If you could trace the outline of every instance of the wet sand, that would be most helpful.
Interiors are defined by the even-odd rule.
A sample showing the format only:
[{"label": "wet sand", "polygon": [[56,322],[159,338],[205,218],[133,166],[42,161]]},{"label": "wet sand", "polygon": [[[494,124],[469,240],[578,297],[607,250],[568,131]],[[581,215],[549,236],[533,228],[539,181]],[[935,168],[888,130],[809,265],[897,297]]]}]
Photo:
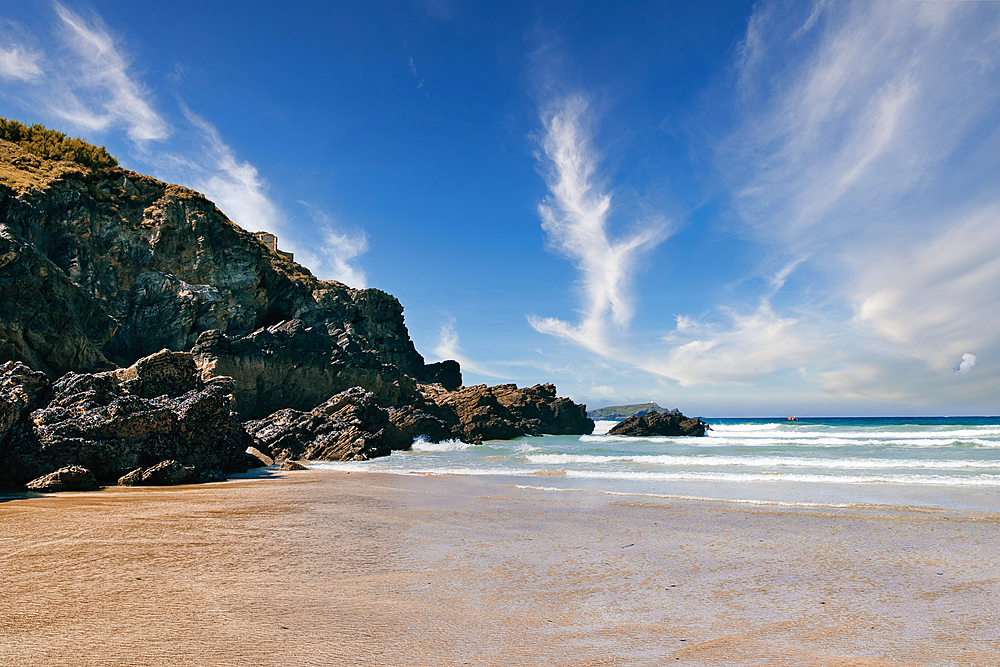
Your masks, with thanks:
[{"label": "wet sand", "polygon": [[951,513],[790,510],[518,489],[508,480],[303,472],[272,479],[159,489],[116,488],[95,492],[0,501],[0,665],[206,665],[951,665],[1000,665],[1000,518]]}]

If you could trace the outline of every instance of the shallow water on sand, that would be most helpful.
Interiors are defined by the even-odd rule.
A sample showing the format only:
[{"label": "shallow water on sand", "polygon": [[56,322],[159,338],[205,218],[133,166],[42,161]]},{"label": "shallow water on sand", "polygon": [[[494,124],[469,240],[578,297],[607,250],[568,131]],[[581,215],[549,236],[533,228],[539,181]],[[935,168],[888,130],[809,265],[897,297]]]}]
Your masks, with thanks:
[{"label": "shallow water on sand", "polygon": [[1000,419],[993,417],[922,418],[707,419],[712,428],[705,438],[661,437],[635,438],[606,435],[615,422],[598,422],[595,434],[584,436],[542,436],[472,445],[457,441],[433,444],[417,440],[411,452],[395,452],[391,457],[363,462],[311,464],[317,468],[409,474],[494,475],[518,478],[511,483],[558,493],[581,490],[619,495],[717,500],[764,505],[815,507],[911,507],[992,512],[1000,510]]}]

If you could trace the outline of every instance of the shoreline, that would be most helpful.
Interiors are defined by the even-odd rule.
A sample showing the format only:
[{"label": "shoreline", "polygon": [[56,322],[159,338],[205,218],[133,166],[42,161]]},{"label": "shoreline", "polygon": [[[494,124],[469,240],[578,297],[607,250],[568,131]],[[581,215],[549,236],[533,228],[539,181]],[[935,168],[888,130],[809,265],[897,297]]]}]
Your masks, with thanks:
[{"label": "shoreline", "polygon": [[8,582],[1,606],[0,664],[99,665],[382,665],[659,665],[664,663],[697,665],[992,665],[1000,662],[1000,643],[993,636],[1000,623],[1000,558],[994,546],[1000,515],[945,516],[939,511],[898,512],[747,506],[721,502],[609,496],[591,493],[552,494],[518,487],[506,479],[313,471],[195,486],[134,488],[4,499],[0,504],[0,546]]}]

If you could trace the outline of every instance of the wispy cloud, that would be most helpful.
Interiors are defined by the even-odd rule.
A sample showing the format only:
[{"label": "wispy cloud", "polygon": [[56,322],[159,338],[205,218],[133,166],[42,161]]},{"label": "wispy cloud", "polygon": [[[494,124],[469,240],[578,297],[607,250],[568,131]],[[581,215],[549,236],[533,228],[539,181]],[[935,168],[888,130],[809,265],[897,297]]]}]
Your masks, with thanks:
[{"label": "wispy cloud", "polygon": [[[970,11],[958,3],[840,3],[835,6],[820,1],[813,6],[805,25],[815,26],[817,13],[825,14],[824,29],[812,40],[790,39],[798,25],[797,16],[776,11],[771,3],[762,4],[750,22],[746,44],[757,55],[739,64],[742,84],[764,91],[759,98],[746,103],[746,123],[722,148],[723,167],[736,188],[740,210],[761,236],[791,244],[819,243],[874,226],[869,212],[874,205],[883,213],[892,210],[925,181],[994,108],[1000,94],[991,84],[995,78],[998,52],[995,11]],[[875,225],[881,228],[900,222],[884,218]]]},{"label": "wispy cloud", "polygon": [[805,6],[758,2],[736,55],[733,98],[743,120],[718,149],[718,165],[731,188],[749,253],[760,260],[740,294],[695,313],[675,313],[676,329],[661,336],[659,347],[633,340],[628,348],[612,328],[632,316],[627,290],[619,291],[614,272],[602,273],[601,257],[613,257],[604,229],[611,198],[595,186],[596,165],[578,107],[568,102],[546,116],[545,154],[551,164],[550,199],[543,206],[543,221],[554,247],[578,263],[588,307],[576,326],[557,319],[533,320],[536,329],[571,339],[620,365],[627,364],[703,392],[739,385],[780,387],[787,399],[791,386],[815,403],[832,400],[885,401],[900,405],[931,404],[947,392],[949,401],[980,402],[997,398],[999,370],[976,362],[1000,353],[1000,134],[1000,8],[990,3],[832,3],[824,0]]},{"label": "wispy cloud", "polygon": [[267,231],[278,236],[281,248],[295,253],[297,262],[310,267],[320,279],[337,280],[355,288],[367,287],[367,278],[363,270],[351,264],[352,260],[368,251],[368,237],[363,230],[348,232],[341,229],[330,216],[315,205],[300,200],[314,223],[309,232],[309,242],[303,242],[301,232],[289,222],[291,216],[270,196],[267,182],[252,163],[238,158],[233,150],[223,139],[215,126],[179,102],[184,118],[199,132],[201,155],[188,157],[182,154],[162,154],[156,158],[161,168],[175,174],[209,197],[237,224],[252,231]]},{"label": "wispy cloud", "polygon": [[[934,395],[963,351],[1000,349],[1000,227],[998,104],[1000,100],[1000,13],[993,3],[820,3],[799,7],[767,2],[756,5],[736,66],[743,123],[720,147],[719,164],[734,191],[736,205],[762,259],[792,267],[762,294],[763,309],[721,322],[703,337],[673,334],[680,344],[660,372],[683,381],[738,382],[753,374],[807,368],[806,375],[832,391],[920,401]],[[811,276],[811,286],[829,297],[817,304],[780,293],[787,279],[802,268]]]},{"label": "wispy cloud", "polygon": [[236,222],[251,231],[267,231],[277,235],[282,233],[284,216],[266,193],[266,183],[252,164],[238,159],[231,148],[221,137],[216,127],[181,103],[182,112],[186,120],[199,131],[202,139],[202,155],[192,160],[177,157],[175,163],[188,172],[187,176],[195,188],[203,192]]},{"label": "wispy cloud", "polygon": [[42,54],[17,44],[12,44],[5,47],[0,46],[0,79],[30,81],[42,76],[43,72],[39,63],[42,58]]},{"label": "wispy cloud", "polygon": [[62,4],[55,3],[54,8],[62,23],[64,42],[77,57],[61,61],[57,85],[64,90],[48,99],[55,114],[73,123],[91,129],[105,129],[115,124],[123,124],[130,139],[139,142],[165,139],[171,132],[170,126],[154,109],[149,100],[151,94],[130,72],[130,59],[98,17],[88,21]]},{"label": "wispy cloud", "polygon": [[310,247],[298,246],[294,248],[295,252],[302,257],[301,261],[312,267],[317,276],[342,282],[354,288],[367,288],[367,277],[363,270],[350,264],[352,260],[368,251],[368,236],[362,229],[351,232],[341,230],[330,215],[318,208],[304,201],[299,202],[307,209],[320,233],[321,242],[318,246]]},{"label": "wispy cloud", "polygon": [[447,0],[415,0],[416,5],[422,8],[426,13],[430,17],[442,20],[451,20],[453,17],[452,3]]},{"label": "wispy cloud", "polygon": [[539,159],[543,164],[550,196],[538,206],[538,211],[551,248],[574,262],[579,272],[583,299],[582,318],[576,325],[556,318],[531,316],[528,321],[537,331],[566,338],[592,351],[605,355],[611,351],[609,328],[623,329],[633,317],[631,286],[634,271],[641,256],[668,237],[669,227],[663,218],[638,223],[632,234],[620,239],[613,238],[609,226],[612,196],[601,189],[597,174],[598,158],[591,144],[591,122],[586,99],[581,96],[568,96],[548,106],[541,115],[544,131]]},{"label": "wispy cloud", "polygon": [[677,381],[682,387],[726,383],[749,384],[756,382],[782,368],[816,367],[818,358],[817,351],[823,346],[825,336],[820,322],[804,322],[799,318],[778,314],[766,298],[753,310],[744,313],[724,306],[720,309],[725,319],[717,324],[697,322],[688,317],[678,315],[676,330],[665,337],[668,342],[675,343],[665,355],[648,355],[644,365],[646,369]]},{"label": "wispy cloud", "polygon": [[449,359],[458,361],[463,371],[469,371],[489,377],[501,378],[505,376],[467,357],[460,346],[458,333],[455,327],[456,319],[449,315],[440,327],[438,342],[433,351],[434,355],[441,360]]}]

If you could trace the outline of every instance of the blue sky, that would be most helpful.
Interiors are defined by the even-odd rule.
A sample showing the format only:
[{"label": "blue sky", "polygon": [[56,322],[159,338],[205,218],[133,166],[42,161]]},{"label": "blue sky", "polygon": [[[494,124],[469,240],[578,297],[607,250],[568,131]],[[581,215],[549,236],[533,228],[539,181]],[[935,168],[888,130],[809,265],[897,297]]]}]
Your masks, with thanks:
[{"label": "blue sky", "polygon": [[203,191],[242,227],[272,231],[313,273],[358,287],[378,287],[400,298],[412,339],[427,360],[461,360],[467,384],[555,382],[560,392],[592,407],[650,400],[702,416],[1000,414],[1000,2],[787,2],[645,3],[404,1],[321,3],[57,3],[28,1],[0,7],[0,115],[46,125],[106,146],[129,168]]}]

